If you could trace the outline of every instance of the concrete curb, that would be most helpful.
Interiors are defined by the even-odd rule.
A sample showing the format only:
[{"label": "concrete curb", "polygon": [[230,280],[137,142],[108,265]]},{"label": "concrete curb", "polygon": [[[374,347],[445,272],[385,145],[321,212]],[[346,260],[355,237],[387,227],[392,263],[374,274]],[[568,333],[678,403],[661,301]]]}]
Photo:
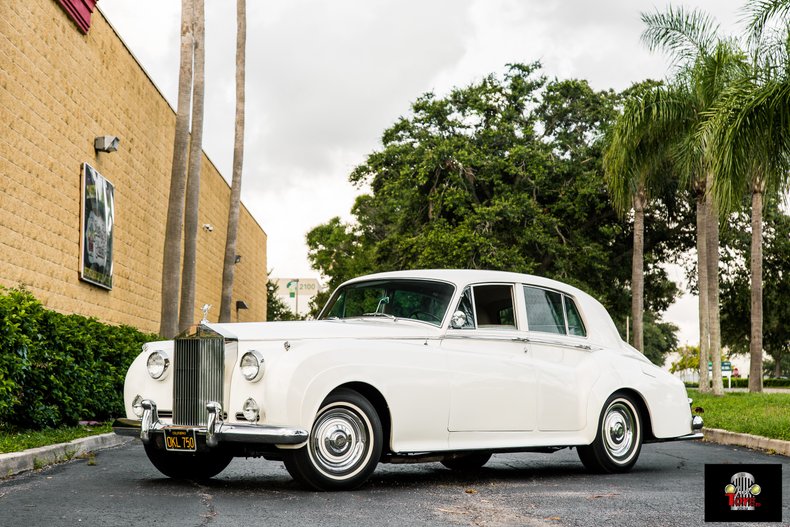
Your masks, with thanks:
[{"label": "concrete curb", "polygon": [[97,451],[121,445],[133,440],[133,438],[119,436],[113,433],[105,434],[80,438],[67,443],[46,446],[13,453],[0,454],[0,478],[7,477],[27,471],[62,462]]},{"label": "concrete curb", "polygon": [[703,428],[704,440],[705,441],[726,445],[740,446],[752,449],[769,451],[786,456],[790,456],[790,441],[777,440],[749,434],[737,433],[719,429]]}]

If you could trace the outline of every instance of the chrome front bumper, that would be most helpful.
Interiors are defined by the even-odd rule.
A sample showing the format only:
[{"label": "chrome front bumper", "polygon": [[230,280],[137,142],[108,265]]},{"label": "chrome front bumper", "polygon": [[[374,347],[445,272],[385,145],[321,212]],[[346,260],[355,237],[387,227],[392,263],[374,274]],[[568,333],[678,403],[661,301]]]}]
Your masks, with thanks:
[{"label": "chrome front bumper", "polygon": [[[261,425],[243,424],[227,424],[222,419],[222,406],[216,402],[207,403],[208,420],[206,427],[187,427],[195,430],[196,434],[205,437],[206,445],[210,447],[215,447],[224,442],[255,444],[270,444],[295,445],[305,442],[309,436],[307,431],[299,429]],[[114,433],[124,436],[138,437],[145,443],[149,443],[153,434],[160,433],[167,429],[184,429],[184,426],[163,424],[159,419],[156,404],[150,400],[142,400],[143,414],[140,420],[124,418],[117,419],[112,426]]]}]

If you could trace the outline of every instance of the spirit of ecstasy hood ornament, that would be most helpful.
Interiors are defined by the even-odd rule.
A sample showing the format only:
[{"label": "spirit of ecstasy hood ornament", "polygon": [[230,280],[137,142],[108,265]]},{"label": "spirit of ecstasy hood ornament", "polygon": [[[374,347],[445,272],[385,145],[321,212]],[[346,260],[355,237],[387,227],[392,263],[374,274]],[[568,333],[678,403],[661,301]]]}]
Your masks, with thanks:
[{"label": "spirit of ecstasy hood ornament", "polygon": [[204,304],[202,308],[201,309],[203,316],[200,322],[201,324],[205,324],[209,322],[207,318],[208,312],[212,306],[211,304]]}]

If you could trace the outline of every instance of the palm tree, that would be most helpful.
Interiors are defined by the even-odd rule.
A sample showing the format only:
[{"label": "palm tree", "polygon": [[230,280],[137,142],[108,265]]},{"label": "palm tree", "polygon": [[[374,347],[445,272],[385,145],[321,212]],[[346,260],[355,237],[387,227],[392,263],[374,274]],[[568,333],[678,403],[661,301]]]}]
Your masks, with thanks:
[{"label": "palm tree", "polygon": [[651,191],[661,185],[667,173],[665,166],[669,153],[666,142],[660,140],[651,127],[656,121],[647,117],[643,103],[645,93],[660,86],[652,81],[631,87],[627,92],[622,116],[614,125],[604,153],[604,164],[605,178],[615,207],[621,215],[634,210],[632,271],[631,287],[632,291],[632,326],[633,346],[643,352],[644,294],[644,239],[645,211],[649,205]]},{"label": "palm tree", "polygon": [[193,30],[192,26],[193,0],[182,0],[181,37],[178,98],[168,206],[163,253],[161,300],[160,336],[171,339],[177,333],[179,300],[181,244],[186,181],[187,145],[189,133],[189,113],[191,101],[193,46]]},{"label": "palm tree", "polygon": [[717,102],[723,91],[742,64],[742,55],[734,42],[720,39],[717,35],[719,26],[703,12],[669,8],[665,13],[643,14],[642,19],[647,26],[641,38],[651,50],[661,49],[668,53],[676,70],[675,77],[668,88],[655,90],[645,103],[650,112],[667,130],[666,137],[674,137],[676,142],[676,163],[681,169],[681,175],[697,194],[697,218],[698,274],[700,294],[700,390],[707,390],[707,372],[706,347],[712,364],[712,385],[714,394],[723,394],[721,371],[721,348],[718,283],[718,212],[710,196],[713,182],[714,155],[711,136],[705,132],[708,112]]},{"label": "palm tree", "polygon": [[717,199],[725,211],[740,206],[744,195],[751,194],[751,242],[750,269],[751,275],[750,358],[749,392],[762,392],[763,325],[762,234],[764,196],[779,194],[790,185],[790,63],[790,33],[786,19],[782,25],[785,30],[771,32],[767,30],[772,18],[785,17],[790,10],[790,0],[753,0],[747,7],[751,17],[749,40],[751,44],[751,68],[730,85],[720,103],[714,110],[710,126],[715,140],[717,177],[712,185]]},{"label": "palm tree", "polygon": [[238,227],[240,207],[240,198],[244,143],[245,80],[246,22],[246,0],[237,0],[237,36],[236,59],[236,115],[232,181],[223,269],[221,304],[219,318],[220,322],[229,322],[230,319]]},{"label": "palm tree", "polygon": [[194,321],[195,292],[196,284],[198,217],[200,186],[200,175],[202,156],[202,143],[204,110],[205,56],[204,38],[205,32],[204,0],[194,0],[194,77],[192,89],[192,123],[189,150],[188,172],[184,224],[184,255],[181,279],[181,295],[179,317],[179,331],[185,331]]}]

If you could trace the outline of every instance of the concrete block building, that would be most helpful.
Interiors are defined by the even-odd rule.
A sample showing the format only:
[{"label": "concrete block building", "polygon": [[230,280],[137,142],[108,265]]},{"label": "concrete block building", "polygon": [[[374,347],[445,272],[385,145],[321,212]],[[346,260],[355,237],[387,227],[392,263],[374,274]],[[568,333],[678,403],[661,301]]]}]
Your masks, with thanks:
[{"label": "concrete block building", "polygon": [[[94,6],[96,0],[9,0],[0,2],[0,230],[0,285],[8,287],[23,285],[52,310],[95,317],[109,323],[131,325],[147,331],[159,331],[162,255],[176,114],[108,22]],[[203,155],[199,221],[208,227],[199,231],[196,320],[202,303],[213,304],[209,319],[215,321],[218,316],[230,187],[209,159]],[[81,256],[86,237],[82,210],[85,192],[81,181],[86,163],[113,185],[114,195],[112,226],[112,288],[86,281]],[[246,208],[242,208],[238,244],[239,262],[235,272],[234,300],[242,300],[247,308],[237,313],[241,320],[266,320],[266,234]],[[97,151],[94,138],[108,135],[121,139],[117,152]]]}]

